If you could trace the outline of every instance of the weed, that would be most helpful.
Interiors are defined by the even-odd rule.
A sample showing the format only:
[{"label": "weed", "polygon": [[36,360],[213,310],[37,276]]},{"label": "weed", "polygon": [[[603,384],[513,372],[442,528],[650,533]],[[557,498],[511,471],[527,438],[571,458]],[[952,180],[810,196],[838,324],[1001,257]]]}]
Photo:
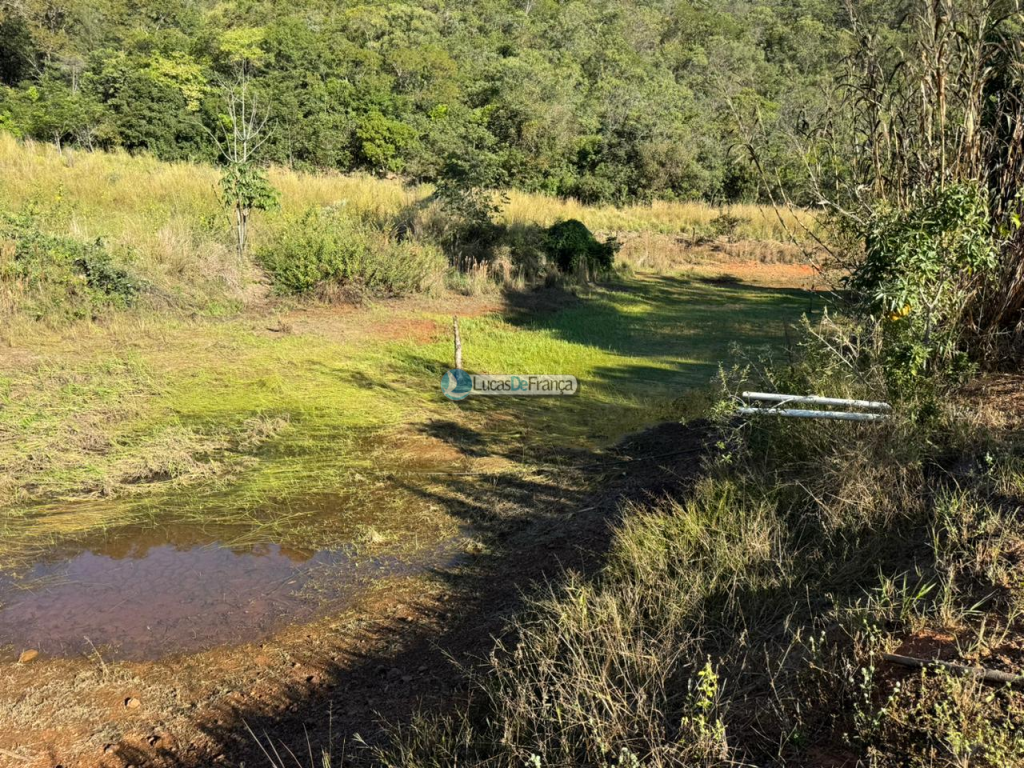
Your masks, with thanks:
[{"label": "weed", "polygon": [[865,701],[866,711],[858,722],[857,738],[871,757],[874,764],[884,768],[888,766],[940,766],[944,768],[999,767],[1020,765],[1024,760],[1024,711],[1018,698],[1007,690],[989,688],[976,679],[955,675],[939,667],[935,671],[924,670],[917,676],[895,683],[884,697],[884,702],[880,707],[868,696]]},{"label": "weed", "polygon": [[0,289],[6,294],[5,305],[12,308],[20,305],[38,319],[78,319],[92,316],[103,308],[125,307],[132,303],[139,289],[138,284],[123,267],[116,266],[102,242],[89,243],[43,233],[31,217],[2,215],[0,219]]}]

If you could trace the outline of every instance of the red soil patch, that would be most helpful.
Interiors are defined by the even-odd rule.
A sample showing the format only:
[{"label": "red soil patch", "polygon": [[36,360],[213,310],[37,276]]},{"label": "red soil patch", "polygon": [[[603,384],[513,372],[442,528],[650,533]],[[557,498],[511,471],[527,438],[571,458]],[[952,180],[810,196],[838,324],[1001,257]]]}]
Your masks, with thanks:
[{"label": "red soil patch", "polygon": [[697,273],[711,276],[723,275],[740,280],[745,283],[775,287],[794,287],[811,289],[824,287],[824,282],[815,268],[809,264],[789,263],[766,263],[754,261],[742,262],[716,262],[712,265],[702,265],[693,269]]},{"label": "red soil patch", "polygon": [[899,655],[931,660],[951,661],[956,656],[955,637],[947,633],[928,630],[924,630],[905,639],[894,653]]},{"label": "red soil patch", "polygon": [[[263,324],[269,333],[296,333],[321,335],[336,341],[346,342],[369,338],[384,341],[408,340],[418,343],[427,343],[451,330],[446,325],[423,315],[457,315],[461,317],[475,317],[502,311],[506,307],[501,299],[493,296],[478,296],[474,297],[454,295],[439,299],[420,297],[409,297],[376,300],[369,305],[341,304],[309,304],[282,313],[276,323],[266,323],[262,317],[254,321]],[[384,311],[366,311],[375,309]]]}]

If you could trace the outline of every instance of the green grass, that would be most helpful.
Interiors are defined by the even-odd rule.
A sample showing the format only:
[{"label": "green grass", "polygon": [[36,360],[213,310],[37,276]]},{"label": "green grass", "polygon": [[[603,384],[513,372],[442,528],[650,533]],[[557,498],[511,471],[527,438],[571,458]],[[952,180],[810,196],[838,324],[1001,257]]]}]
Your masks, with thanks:
[{"label": "green grass", "polygon": [[[92,326],[70,335],[55,333],[26,344],[36,358],[9,371],[2,390],[0,465],[9,468],[3,479],[5,527],[0,533],[0,552],[10,556],[100,527],[115,527],[143,520],[172,519],[264,526],[266,536],[280,537],[279,511],[289,508],[305,521],[316,512],[306,499],[337,494],[352,520],[390,535],[411,531],[407,520],[396,512],[415,495],[391,488],[386,474],[404,469],[398,447],[411,436],[430,437],[458,456],[468,436],[488,453],[506,459],[508,471],[527,471],[532,463],[558,460],[561,452],[598,449],[627,432],[685,412],[684,393],[707,383],[734,343],[754,347],[781,341],[784,323],[796,320],[807,304],[802,292],[738,285],[718,286],[676,277],[639,276],[602,287],[556,311],[495,313],[463,319],[464,365],[475,372],[576,374],[582,392],[574,398],[473,399],[457,405],[441,397],[439,379],[451,362],[450,316],[440,314],[438,304],[381,304],[353,315],[326,315],[325,328],[280,334],[266,332],[266,320],[241,317],[223,321],[126,317],[103,328]],[[402,319],[435,327],[431,342],[386,337],[377,329],[397,315]],[[424,532],[448,532],[456,522],[439,510],[416,518]],[[425,461],[438,472],[452,468],[450,459]],[[358,510],[366,505],[379,512],[368,516]]]}]

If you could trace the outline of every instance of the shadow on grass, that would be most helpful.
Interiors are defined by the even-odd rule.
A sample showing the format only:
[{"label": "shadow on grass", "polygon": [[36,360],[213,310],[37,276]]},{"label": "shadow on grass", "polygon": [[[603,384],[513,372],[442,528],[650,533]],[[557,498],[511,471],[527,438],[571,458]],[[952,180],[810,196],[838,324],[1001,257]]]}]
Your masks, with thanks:
[{"label": "shadow on grass", "polygon": [[[754,347],[775,344],[786,338],[786,327],[803,314],[813,314],[824,306],[823,294],[811,290],[768,287],[744,284],[708,284],[679,275],[645,275],[624,283],[614,282],[606,286],[597,286],[587,302],[573,303],[567,300],[564,310],[557,313],[537,312],[537,307],[557,301],[551,294],[554,289],[546,289],[540,301],[534,292],[509,293],[506,297],[514,323],[534,329],[548,331],[560,339],[577,344],[596,347],[632,357],[655,357],[678,356],[693,359],[711,353],[726,351],[732,342]],[[721,359],[721,354],[714,354],[711,359]]]}]

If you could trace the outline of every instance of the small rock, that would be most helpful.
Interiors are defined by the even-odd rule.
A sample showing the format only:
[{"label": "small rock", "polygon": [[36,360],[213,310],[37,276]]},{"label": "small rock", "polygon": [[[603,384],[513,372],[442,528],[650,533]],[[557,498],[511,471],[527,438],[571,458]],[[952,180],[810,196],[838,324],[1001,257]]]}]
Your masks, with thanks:
[{"label": "small rock", "polygon": [[412,682],[413,678],[411,675],[406,675],[401,678],[403,683],[408,683]]},{"label": "small rock", "polygon": [[27,664],[33,661],[39,656],[39,652],[34,649],[26,649],[19,655],[18,663],[23,664]]},{"label": "small rock", "polygon": [[129,697],[125,699],[124,704],[125,708],[130,709],[136,709],[140,707],[141,703],[139,699],[135,697]]}]

